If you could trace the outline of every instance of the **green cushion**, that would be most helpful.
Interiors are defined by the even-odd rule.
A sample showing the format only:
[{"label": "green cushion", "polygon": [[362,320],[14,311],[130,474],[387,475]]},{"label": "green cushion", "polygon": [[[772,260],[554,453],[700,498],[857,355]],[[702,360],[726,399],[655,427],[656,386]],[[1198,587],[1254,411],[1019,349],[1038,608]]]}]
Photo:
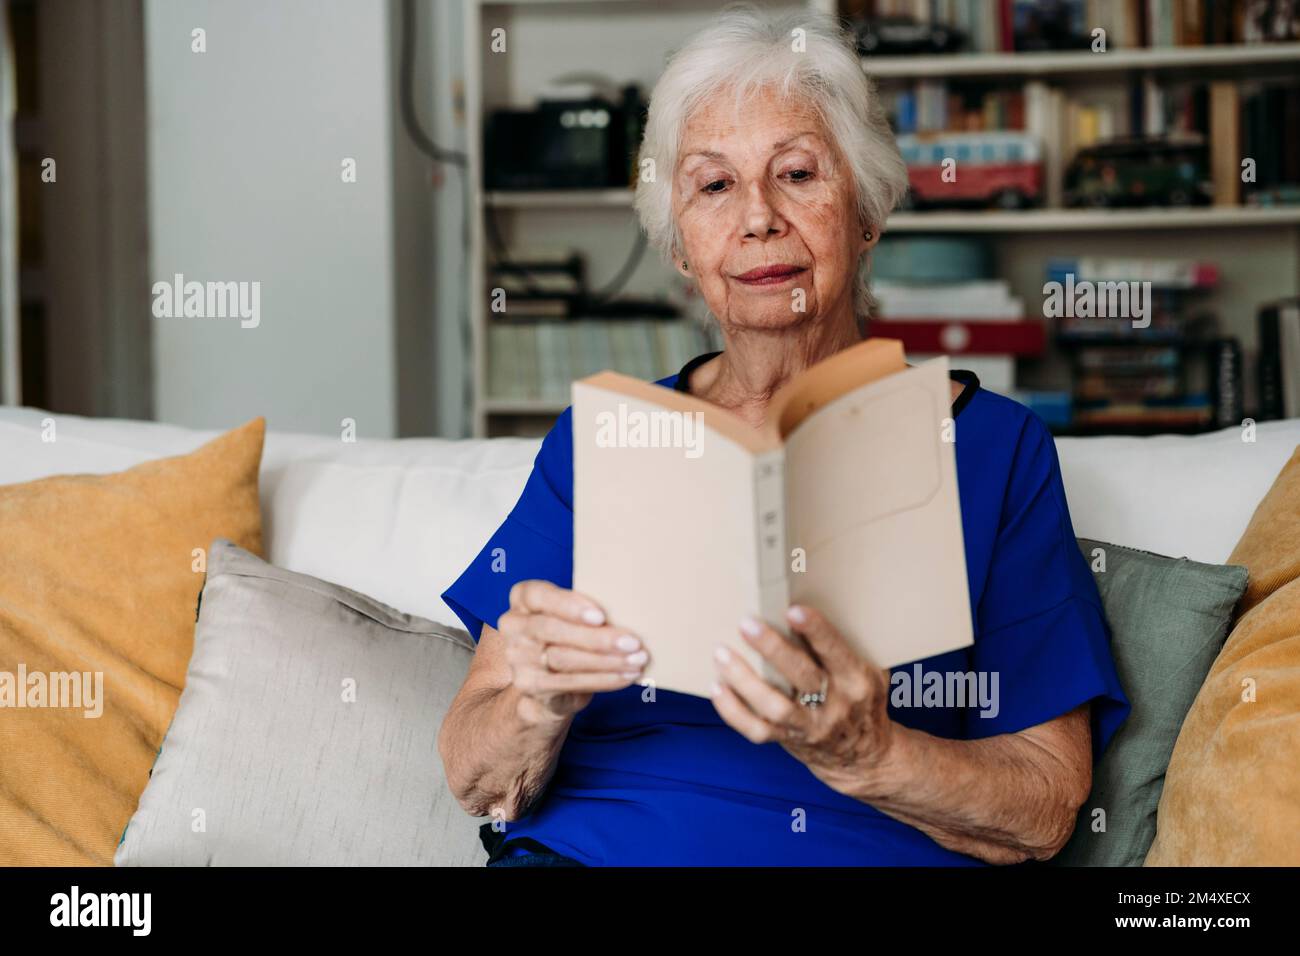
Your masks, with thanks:
[{"label": "green cushion", "polygon": [[1226,638],[1233,611],[1247,584],[1248,575],[1245,567],[1212,565],[1080,538],[1079,545],[1094,574],[1111,632],[1111,645],[1119,677],[1133,709],[1094,768],[1093,788],[1081,810],[1072,839],[1052,862],[1067,865],[1104,866],[1141,866],[1156,833],[1156,814],[1166,771],[1182,723]]}]

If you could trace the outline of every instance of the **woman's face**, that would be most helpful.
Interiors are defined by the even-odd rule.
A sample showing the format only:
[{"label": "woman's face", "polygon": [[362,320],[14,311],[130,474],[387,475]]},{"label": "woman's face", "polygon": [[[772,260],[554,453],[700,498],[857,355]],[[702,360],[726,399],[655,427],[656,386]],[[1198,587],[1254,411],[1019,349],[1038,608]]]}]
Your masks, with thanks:
[{"label": "woman's face", "polygon": [[[805,105],[784,102],[770,92],[750,102],[739,116],[730,109],[731,94],[720,96],[694,113],[684,131],[673,188],[674,213],[683,247],[675,258],[677,270],[695,279],[712,313],[725,328],[779,329],[841,313],[852,315],[853,283],[859,256],[875,242],[863,238],[864,227],[858,220],[851,173],[834,148],[822,123]],[[765,268],[777,274],[764,276],[756,272]]]}]

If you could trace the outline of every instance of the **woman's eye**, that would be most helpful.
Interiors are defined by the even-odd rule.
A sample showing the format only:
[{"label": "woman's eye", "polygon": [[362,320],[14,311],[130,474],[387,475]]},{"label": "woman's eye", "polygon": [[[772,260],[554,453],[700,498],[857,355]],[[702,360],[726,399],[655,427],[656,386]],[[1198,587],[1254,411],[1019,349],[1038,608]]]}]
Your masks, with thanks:
[{"label": "woman's eye", "polygon": [[726,186],[726,181],[721,179],[710,182],[703,187],[701,191],[707,193],[716,193]]},{"label": "woman's eye", "polygon": [[793,182],[802,183],[813,177],[811,171],[804,169],[796,169],[786,174]]}]

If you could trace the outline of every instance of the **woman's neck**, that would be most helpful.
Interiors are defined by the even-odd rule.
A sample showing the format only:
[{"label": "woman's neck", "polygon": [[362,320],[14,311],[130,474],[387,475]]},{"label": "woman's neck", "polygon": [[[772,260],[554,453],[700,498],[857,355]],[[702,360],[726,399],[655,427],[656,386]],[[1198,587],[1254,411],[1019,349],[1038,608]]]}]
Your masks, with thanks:
[{"label": "woman's neck", "polygon": [[856,319],[849,315],[849,320],[809,322],[797,328],[770,331],[746,329],[724,329],[725,350],[722,355],[698,369],[691,383],[693,393],[736,414],[756,427],[764,423],[768,403],[779,388],[798,372],[860,341]]}]

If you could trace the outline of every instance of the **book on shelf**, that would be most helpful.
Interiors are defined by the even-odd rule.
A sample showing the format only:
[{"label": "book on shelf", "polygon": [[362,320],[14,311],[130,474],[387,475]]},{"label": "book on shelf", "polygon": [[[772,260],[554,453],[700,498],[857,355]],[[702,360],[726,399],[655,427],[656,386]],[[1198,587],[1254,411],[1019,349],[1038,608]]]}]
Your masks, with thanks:
[{"label": "book on shelf", "polygon": [[1047,281],[1059,295],[1060,312],[1056,315],[1058,344],[1083,345],[1099,342],[1153,346],[1184,343],[1204,334],[1214,322],[1212,315],[1193,307],[1196,294],[1216,286],[1220,274],[1215,264],[1186,259],[1148,259],[1133,257],[1084,257],[1075,259],[1049,258],[1045,271]]},{"label": "book on shelf", "polygon": [[1075,372],[1073,394],[1082,403],[1100,404],[1141,402],[1151,398],[1174,399],[1181,395],[1184,388],[1184,366],[1182,353],[1177,347],[1136,345],[1113,347],[1086,347],[1078,349],[1073,356]]},{"label": "book on shelf", "polygon": [[1257,316],[1259,344],[1258,369],[1259,399],[1258,417],[1262,420],[1300,417],[1300,299],[1288,299],[1266,304],[1261,308]]},{"label": "book on shelf", "polygon": [[1200,430],[1212,425],[1214,411],[1208,396],[1190,396],[1168,401],[1153,398],[1145,401],[1119,402],[1110,401],[1093,406],[1076,398],[1073,425],[1080,428],[1126,430],[1139,430],[1151,432],[1170,430]]},{"label": "book on shelf", "polygon": [[1238,340],[1230,336],[1210,341],[1207,350],[1207,357],[1211,400],[1214,411],[1213,424],[1217,429],[1240,425],[1245,417],[1245,413],[1242,348]]},{"label": "book on shelf", "polygon": [[872,318],[869,326],[873,335],[899,339],[910,353],[934,353],[1014,357],[1042,355],[1045,350],[1047,338],[1043,320],[1002,321],[996,322],[963,320],[958,318],[890,320]]},{"label": "book on shelf", "polygon": [[1153,288],[1189,290],[1196,289],[1212,289],[1219,281],[1219,267],[1213,262],[1182,258],[1094,257],[1096,256],[1073,257],[1054,257],[1048,260],[1046,272],[1049,281],[1065,282],[1070,275],[1077,281],[1102,282],[1151,282]]},{"label": "book on shelf", "polygon": [[574,588],[600,602],[610,622],[641,637],[650,654],[646,682],[666,690],[706,696],[715,677],[714,646],[723,640],[777,686],[789,688],[737,634],[743,616],[761,618],[788,635],[783,612],[790,603],[806,603],[825,613],[862,657],[886,668],[971,645],[973,637],[953,442],[944,439],[952,402],[946,358],[908,368],[901,343],[873,337],[799,373],[774,396],[761,429],[697,397],[606,371],[573,384],[574,504]]},{"label": "book on shelf", "polygon": [[692,358],[714,348],[714,336],[707,327],[691,319],[570,319],[563,321],[491,321],[488,328],[487,392],[491,399],[534,400],[561,403],[568,398],[570,385],[574,380],[604,369],[615,369],[636,378],[652,381],[678,370]]},{"label": "book on shelf", "polygon": [[1085,373],[1076,380],[1074,394],[1081,401],[1139,402],[1152,398],[1175,398],[1181,393],[1182,385],[1178,376],[1165,374],[1118,375],[1108,370],[1104,372]]},{"label": "book on shelf", "polygon": [[1241,200],[1241,132],[1239,90],[1236,83],[1229,81],[1216,81],[1209,84],[1210,122],[1210,168],[1213,185],[1214,206],[1236,206]]},{"label": "book on shelf", "polygon": [[[1294,193],[1300,190],[1300,85],[1293,83],[1288,86],[1272,85],[1244,88],[1240,103],[1240,141],[1238,145],[1242,155],[1254,161],[1253,181],[1243,182],[1240,188],[1247,202],[1267,201],[1274,190],[1289,189],[1293,194],[1288,201],[1296,201]],[[1238,178],[1241,173],[1239,159]]]},{"label": "book on shelf", "polygon": [[906,352],[920,361],[946,354],[960,367],[975,372],[984,388],[1004,393],[1016,387],[1016,357],[1042,354],[1046,345],[1046,330],[1041,320],[1026,320],[1023,300],[1011,294],[1009,283],[1005,279],[982,278],[943,282],[905,282],[894,280],[876,280],[871,287],[877,306],[869,325],[871,335],[900,340]]},{"label": "book on shelf", "polygon": [[1015,321],[1024,319],[1024,301],[1010,294],[1009,282],[998,279],[982,279],[970,281],[943,283],[918,283],[878,280],[872,284],[872,293],[877,305],[874,315],[882,319],[898,320],[911,319],[961,318],[970,321]]},{"label": "book on shelf", "polygon": [[918,0],[875,0],[866,4],[868,14],[880,17],[904,17],[923,25],[940,24],[955,28],[964,35],[966,52],[1032,52],[1091,49],[1093,29],[1105,29],[1106,49],[1161,48],[1237,43],[1248,44],[1300,41],[1300,17],[1282,0],[1267,3],[1260,0]]}]

